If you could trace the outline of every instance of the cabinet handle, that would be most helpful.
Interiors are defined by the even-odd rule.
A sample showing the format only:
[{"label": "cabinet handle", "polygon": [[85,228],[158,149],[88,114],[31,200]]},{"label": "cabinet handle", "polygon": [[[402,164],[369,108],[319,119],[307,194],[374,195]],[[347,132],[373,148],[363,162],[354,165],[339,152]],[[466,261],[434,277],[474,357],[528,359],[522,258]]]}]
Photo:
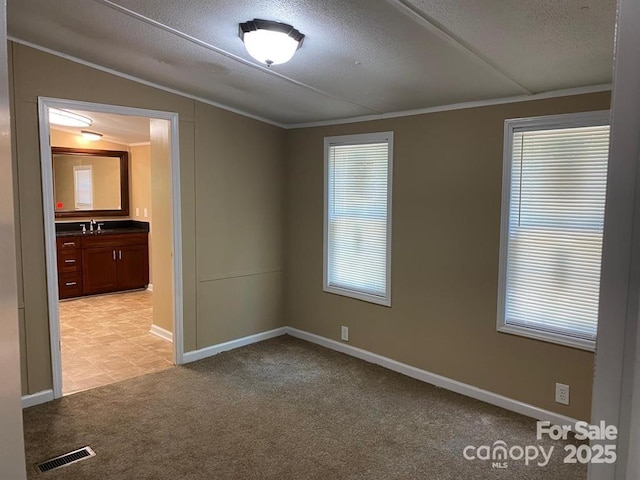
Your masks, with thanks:
[{"label": "cabinet handle", "polygon": [[114,249],[113,252],[113,260],[116,260],[116,253]]},{"label": "cabinet handle", "polygon": [[119,250],[119,260],[123,259],[122,258],[122,252],[123,251]]},{"label": "cabinet handle", "polygon": [[77,284],[77,282],[66,282],[65,285],[68,286],[73,286]]},{"label": "cabinet handle", "polygon": [[66,261],[65,259],[65,263],[72,264],[76,262],[76,261],[72,259],[72,260],[67,259]]},{"label": "cabinet handle", "polygon": [[63,246],[75,246],[75,242],[65,242],[64,241]]}]

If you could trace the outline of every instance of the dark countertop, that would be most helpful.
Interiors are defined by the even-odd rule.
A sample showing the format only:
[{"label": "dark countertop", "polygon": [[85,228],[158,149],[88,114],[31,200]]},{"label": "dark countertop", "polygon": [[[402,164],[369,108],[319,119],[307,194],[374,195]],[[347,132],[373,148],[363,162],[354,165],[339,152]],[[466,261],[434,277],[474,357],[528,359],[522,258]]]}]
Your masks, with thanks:
[{"label": "dark countertop", "polygon": [[[99,222],[104,224],[101,228],[101,232],[89,232],[89,221],[79,222],[72,222],[56,223],[56,237],[97,236],[132,233],[149,233],[149,223],[130,220],[118,220],[116,221],[111,221]],[[84,234],[82,230],[82,224],[86,225],[87,230]]]},{"label": "dark countertop", "polygon": [[56,232],[56,237],[97,236],[111,235],[115,234],[136,233],[148,233],[148,230],[141,228],[118,228],[114,229],[102,229],[100,232],[96,231],[92,232],[88,231],[84,233],[81,231],[66,231]]}]

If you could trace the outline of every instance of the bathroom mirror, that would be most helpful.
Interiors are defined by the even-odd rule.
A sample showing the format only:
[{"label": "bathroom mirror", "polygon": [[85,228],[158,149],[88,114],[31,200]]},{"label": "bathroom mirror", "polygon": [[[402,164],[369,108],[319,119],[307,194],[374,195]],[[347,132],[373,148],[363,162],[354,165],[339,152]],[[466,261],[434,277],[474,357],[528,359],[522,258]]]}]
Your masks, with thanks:
[{"label": "bathroom mirror", "polygon": [[54,209],[56,218],[129,216],[129,197],[128,152],[121,151],[83,149],[60,147],[52,147],[52,155],[54,182]]}]

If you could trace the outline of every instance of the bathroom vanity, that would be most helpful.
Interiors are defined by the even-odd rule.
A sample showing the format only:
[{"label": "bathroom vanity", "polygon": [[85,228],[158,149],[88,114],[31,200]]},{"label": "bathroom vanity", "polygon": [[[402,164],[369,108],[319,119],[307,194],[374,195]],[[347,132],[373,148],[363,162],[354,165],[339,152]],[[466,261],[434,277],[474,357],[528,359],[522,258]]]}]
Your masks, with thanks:
[{"label": "bathroom vanity", "polygon": [[59,299],[63,299],[103,293],[147,288],[149,280],[148,224],[143,222],[125,221],[107,222],[108,223],[100,232],[96,231],[83,233],[81,224],[56,224],[56,230]]}]

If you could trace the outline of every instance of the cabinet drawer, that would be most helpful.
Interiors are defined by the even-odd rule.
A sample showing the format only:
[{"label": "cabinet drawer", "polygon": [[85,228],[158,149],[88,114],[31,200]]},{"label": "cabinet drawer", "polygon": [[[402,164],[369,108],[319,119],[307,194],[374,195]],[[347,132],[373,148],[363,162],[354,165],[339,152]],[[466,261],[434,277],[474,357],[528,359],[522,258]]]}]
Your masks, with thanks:
[{"label": "cabinet drawer", "polygon": [[82,270],[81,255],[81,250],[77,249],[77,250],[68,249],[70,250],[62,250],[58,252],[57,259],[58,273],[67,273],[78,272]]},{"label": "cabinet drawer", "polygon": [[57,248],[60,252],[60,250],[76,249],[80,247],[80,237],[68,236],[66,236],[56,238]]},{"label": "cabinet drawer", "polygon": [[59,297],[61,299],[74,297],[82,295],[82,276],[81,272],[77,272],[73,273],[60,273],[58,277],[59,289]]},{"label": "cabinet drawer", "polygon": [[148,241],[148,233],[129,233],[127,234],[110,234],[86,236],[81,238],[81,243],[83,248],[112,247],[118,247],[128,245],[146,245]]}]

